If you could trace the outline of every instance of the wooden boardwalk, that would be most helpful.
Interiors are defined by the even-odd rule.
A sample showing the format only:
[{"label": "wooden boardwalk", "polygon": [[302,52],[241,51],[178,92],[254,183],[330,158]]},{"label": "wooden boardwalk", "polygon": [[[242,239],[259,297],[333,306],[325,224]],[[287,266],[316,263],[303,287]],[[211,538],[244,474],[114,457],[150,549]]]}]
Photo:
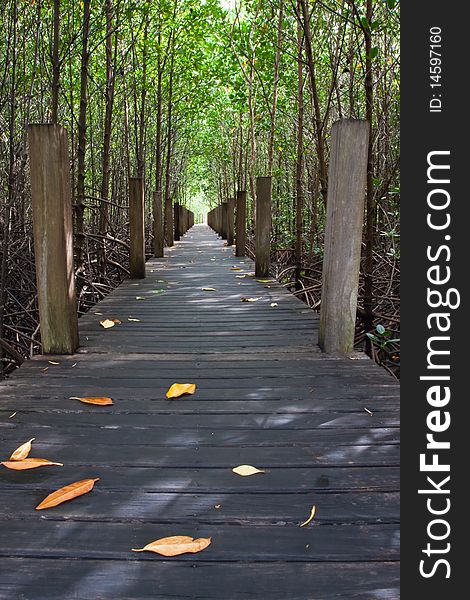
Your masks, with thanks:
[{"label": "wooden boardwalk", "polygon": [[[317,316],[275,282],[266,284],[244,274],[254,270],[251,260],[237,258],[207,226],[196,226],[163,258],[148,262],[146,281],[126,281],[80,321],[81,348],[71,357],[35,357],[0,386],[1,460],[22,443],[35,436],[32,455],[63,462],[65,466],[17,472],[0,467],[0,598],[13,600],[178,598],[310,600],[345,599],[398,599],[399,507],[398,387],[393,379],[366,357],[338,358],[323,356],[317,347]],[[151,553],[134,554],[129,550],[168,535],[212,536],[212,545],[199,554],[166,559]],[[49,492],[79,479],[101,477],[92,493],[45,512],[33,509]],[[165,399],[165,391],[174,382],[197,383],[196,395],[172,400]],[[70,400],[70,396],[111,396],[115,405],[107,407],[89,406]],[[244,479],[231,472],[232,467],[249,463],[267,472]],[[122,324],[106,331],[98,325],[103,318],[121,319]],[[300,529],[314,503],[318,507],[314,522]],[[262,298],[255,302],[241,302],[240,296]]]}]

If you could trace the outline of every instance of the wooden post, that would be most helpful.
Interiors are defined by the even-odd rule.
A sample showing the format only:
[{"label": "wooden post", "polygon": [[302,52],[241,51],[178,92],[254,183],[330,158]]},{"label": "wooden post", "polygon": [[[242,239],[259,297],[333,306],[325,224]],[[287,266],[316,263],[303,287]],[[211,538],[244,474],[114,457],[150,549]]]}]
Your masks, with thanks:
[{"label": "wooden post", "polygon": [[130,233],[130,275],[131,279],[141,279],[145,278],[145,243],[144,220],[144,182],[142,178],[129,178],[129,185],[130,198],[129,205]]},{"label": "wooden post", "polygon": [[325,241],[319,339],[320,348],[329,353],[347,353],[353,351],[357,304],[366,180],[369,133],[368,121],[343,119],[333,124],[331,152],[329,171]]},{"label": "wooden post", "polygon": [[227,240],[227,221],[228,205],[227,201],[223,201],[221,207],[221,216],[220,231],[221,238]]},{"label": "wooden post", "polygon": [[234,229],[235,207],[235,198],[229,198],[227,204],[227,245],[231,247],[234,243]]},{"label": "wooden post", "polygon": [[272,177],[258,177],[256,181],[256,191],[257,195],[256,204],[256,218],[255,241],[256,248],[255,265],[255,273],[256,277],[265,277],[270,275],[270,243],[272,215],[271,199],[272,181]]},{"label": "wooden post", "polygon": [[28,132],[35,256],[42,348],[44,354],[73,354],[79,344],[74,270],[71,186],[67,131],[58,124],[30,125]]},{"label": "wooden post", "polygon": [[246,191],[237,191],[236,208],[236,250],[235,254],[237,257],[241,257],[245,256],[246,248]]},{"label": "wooden post", "polygon": [[173,213],[172,198],[168,196],[165,200],[164,213],[164,222],[165,242],[168,247],[174,246],[174,224]]},{"label": "wooden post", "polygon": [[158,191],[153,193],[153,223],[154,245],[154,257],[160,258],[164,256],[164,246],[163,223],[162,200],[162,191]]},{"label": "wooden post", "polygon": [[180,207],[179,203],[175,202],[173,207],[174,211],[174,240],[179,242],[181,235],[182,224],[180,218],[181,214]]}]

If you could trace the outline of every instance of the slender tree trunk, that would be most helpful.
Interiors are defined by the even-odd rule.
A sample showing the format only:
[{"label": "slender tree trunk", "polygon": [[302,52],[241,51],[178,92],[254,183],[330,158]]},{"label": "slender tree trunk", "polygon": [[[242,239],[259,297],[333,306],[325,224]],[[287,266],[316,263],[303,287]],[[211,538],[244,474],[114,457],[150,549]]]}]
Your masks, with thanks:
[{"label": "slender tree trunk", "polygon": [[83,279],[84,265],[83,256],[84,234],[85,195],[86,141],[87,115],[87,107],[88,99],[87,94],[88,76],[89,54],[88,43],[89,45],[90,10],[91,0],[84,0],[83,5],[82,40],[81,65],[80,92],[80,105],[78,125],[77,175],[76,218],[76,225],[77,241],[76,245],[77,265],[77,271],[78,281],[77,280],[78,295],[83,285]]},{"label": "slender tree trunk", "polygon": [[303,221],[303,206],[304,202],[303,193],[303,176],[304,154],[304,139],[303,135],[304,123],[304,101],[303,97],[304,87],[303,62],[303,31],[300,23],[298,23],[297,32],[298,60],[298,91],[297,98],[298,112],[297,135],[296,179],[296,227],[295,258],[296,272],[295,270],[296,285],[297,289],[301,289],[302,249]]},{"label": "slender tree trunk", "polygon": [[279,15],[277,33],[277,42],[275,58],[274,73],[273,94],[271,112],[271,122],[268,146],[268,172],[269,176],[272,176],[273,168],[274,152],[275,136],[276,131],[277,109],[280,65],[283,34],[284,4],[284,0],[280,0],[279,9]]},{"label": "slender tree trunk", "polygon": [[[372,34],[369,25],[364,27],[366,62],[365,84],[366,106],[366,119],[370,124],[371,131],[369,139],[367,170],[366,215],[365,254],[364,274],[365,276],[364,305],[365,315],[365,327],[366,331],[372,330],[373,324],[373,254],[375,219],[375,208],[373,182],[373,136],[372,132],[373,118],[373,103],[374,99],[373,86],[373,77],[371,53],[372,47]],[[368,24],[372,23],[373,0],[366,0],[366,16]]]},{"label": "slender tree trunk", "polygon": [[327,192],[327,168],[325,154],[325,148],[323,132],[323,124],[321,115],[319,95],[316,79],[315,64],[312,46],[312,35],[310,25],[310,18],[307,0],[300,0],[301,15],[299,10],[298,17],[301,21],[305,36],[306,55],[309,73],[314,112],[314,117],[317,141],[317,150],[322,197],[326,206]]},{"label": "slender tree trunk", "polygon": [[[108,228],[109,212],[109,193],[110,175],[111,171],[110,166],[110,154],[115,81],[113,58],[115,63],[116,57],[115,50],[117,47],[117,33],[113,53],[113,24],[114,12],[112,0],[106,0],[105,8],[106,20],[106,89],[103,148],[102,155],[102,173],[101,194],[100,215],[99,232],[101,236],[106,236]],[[106,242],[104,238],[102,242],[100,260],[100,268],[101,276],[104,278],[106,271]]]},{"label": "slender tree trunk", "polygon": [[53,39],[52,62],[52,89],[51,112],[51,122],[55,124],[58,122],[59,90],[60,90],[60,68],[59,53],[60,31],[60,0],[54,0],[53,27]]}]

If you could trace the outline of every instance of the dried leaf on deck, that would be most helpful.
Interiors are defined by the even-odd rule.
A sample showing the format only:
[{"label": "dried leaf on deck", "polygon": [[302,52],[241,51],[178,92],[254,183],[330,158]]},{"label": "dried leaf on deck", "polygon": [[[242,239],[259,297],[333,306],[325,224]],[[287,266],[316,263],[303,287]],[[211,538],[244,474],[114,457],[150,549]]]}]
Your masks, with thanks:
[{"label": "dried leaf on deck", "polygon": [[239,278],[244,278],[247,276],[243,274],[244,275],[237,275],[234,277]]},{"label": "dried leaf on deck", "polygon": [[48,363],[52,365],[59,365],[62,363],[58,362],[49,360]]},{"label": "dried leaf on deck", "polygon": [[26,442],[17,448],[11,455],[9,459],[11,461],[18,461],[23,460],[28,457],[32,447],[32,443],[36,438],[32,438],[27,442]]},{"label": "dried leaf on deck", "polygon": [[278,303],[274,302],[270,304],[270,307],[278,307]]},{"label": "dried leaf on deck", "polygon": [[179,383],[174,383],[169,389],[166,394],[166,398],[174,398],[179,397],[186,394],[194,394],[196,390],[196,384],[188,383],[181,384]]},{"label": "dried leaf on deck", "polygon": [[82,401],[81,402],[83,403],[95,405],[104,406],[112,405],[114,403],[113,402],[112,398],[106,397],[70,397],[69,399]]},{"label": "dried leaf on deck", "polygon": [[134,318],[129,317],[128,320],[128,321],[133,322],[140,322],[140,319]]},{"label": "dried leaf on deck", "polygon": [[244,302],[255,302],[260,300],[261,298],[262,297],[251,298],[245,297],[241,297],[241,301]]},{"label": "dried leaf on deck", "polygon": [[300,527],[303,527],[310,523],[314,518],[316,513],[316,506],[314,505],[313,504],[309,518],[306,521],[301,524],[300,523]]},{"label": "dried leaf on deck", "polygon": [[46,466],[63,466],[63,464],[61,463],[49,461],[50,460],[39,458],[26,458],[22,460],[6,461],[0,463],[7,468],[13,470],[27,470],[41,467]]},{"label": "dried leaf on deck", "polygon": [[266,472],[250,465],[240,465],[240,466],[233,468],[232,471],[237,474],[241,476],[250,476],[255,474],[264,473]]},{"label": "dried leaf on deck", "polygon": [[171,536],[169,537],[162,538],[150,543],[144,547],[139,549],[132,549],[133,552],[142,552],[147,551],[157,553],[161,555],[169,557],[176,556],[187,553],[197,553],[208,547],[211,543],[211,538],[199,538],[195,539],[189,536]]},{"label": "dried leaf on deck", "polygon": [[100,325],[105,329],[111,328],[115,326],[117,324],[113,321],[115,320],[108,319],[107,319],[100,321]]},{"label": "dried leaf on deck", "polygon": [[217,291],[216,288],[209,287],[206,287],[202,288],[202,291]]},{"label": "dried leaf on deck", "polygon": [[231,270],[236,271],[240,271],[243,269],[240,267],[231,267],[230,271]]},{"label": "dried leaf on deck", "polygon": [[61,488],[50,494],[36,507],[36,510],[41,510],[51,508],[85,494],[89,492],[93,489],[95,482],[99,481],[99,477],[94,479],[87,479],[78,481]]},{"label": "dried leaf on deck", "polygon": [[136,296],[136,298],[134,299],[139,300],[144,300],[147,298],[140,296]]}]

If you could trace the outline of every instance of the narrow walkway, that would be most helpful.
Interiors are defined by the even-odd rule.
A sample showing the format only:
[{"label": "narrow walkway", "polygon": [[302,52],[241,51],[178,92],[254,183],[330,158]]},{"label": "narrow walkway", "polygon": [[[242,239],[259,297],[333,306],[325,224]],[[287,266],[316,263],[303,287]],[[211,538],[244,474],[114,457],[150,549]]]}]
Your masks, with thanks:
[{"label": "narrow walkway", "polygon": [[[281,600],[398,599],[398,386],[384,371],[362,355],[341,359],[323,356],[316,347],[318,317],[277,283],[259,282],[249,274],[254,269],[250,259],[237,259],[207,226],[195,226],[168,254],[169,258],[149,261],[146,281],[126,281],[80,321],[81,349],[74,357],[35,357],[0,386],[0,460],[7,460],[13,449],[35,436],[32,455],[60,462],[65,466],[18,472],[0,467],[0,598],[16,600],[187,598]],[[212,538],[212,545],[201,553],[168,559],[149,553],[134,554],[130,550],[171,534]],[[91,493],[47,511],[36,512],[33,508],[50,492],[76,480],[101,477]],[[196,395],[167,401],[164,394],[173,382],[197,383]],[[99,408],[68,399],[73,396],[111,396],[115,405]],[[242,478],[230,470],[245,463],[267,470],[262,474]],[[121,319],[121,324],[105,331],[98,324],[104,318]],[[313,522],[300,529],[315,503],[318,512]],[[254,302],[242,302],[240,298],[261,298]]]}]

